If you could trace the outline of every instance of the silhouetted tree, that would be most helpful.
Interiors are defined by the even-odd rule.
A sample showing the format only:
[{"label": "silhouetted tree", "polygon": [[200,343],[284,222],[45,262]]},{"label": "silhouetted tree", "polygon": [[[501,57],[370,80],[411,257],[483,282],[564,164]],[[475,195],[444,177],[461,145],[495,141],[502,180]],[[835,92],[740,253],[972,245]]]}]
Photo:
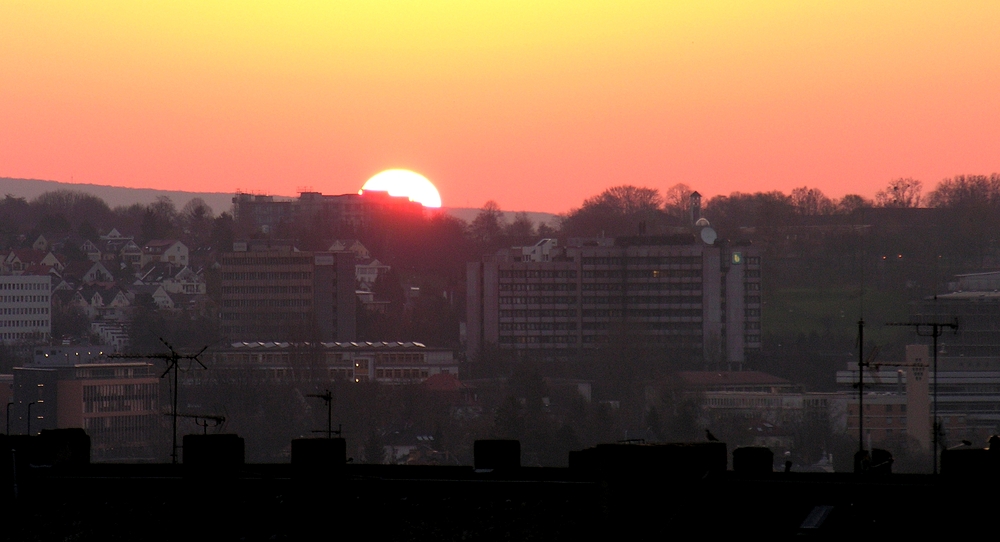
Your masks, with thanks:
[{"label": "silhouetted tree", "polygon": [[890,181],[886,187],[876,193],[875,200],[876,206],[881,207],[910,208],[920,207],[922,199],[922,183],[918,180],[910,178],[900,178]]},{"label": "silhouetted tree", "polygon": [[644,222],[648,233],[655,233],[667,223],[666,215],[662,209],[663,199],[656,189],[636,187],[629,184],[610,188],[598,195],[586,200],[580,208],[572,211],[562,219],[562,230],[564,235],[585,237],[602,235],[611,236],[634,235],[640,233],[640,224]]},{"label": "silhouetted tree", "polygon": [[804,187],[793,189],[791,196],[792,203],[798,213],[804,215],[825,215],[834,213],[835,206],[832,200],[824,195],[820,189]]},{"label": "silhouetted tree", "polygon": [[498,248],[504,231],[504,223],[503,214],[498,205],[495,201],[491,200],[485,203],[478,214],[469,227],[470,235],[474,242],[488,251]]},{"label": "silhouetted tree", "polygon": [[687,184],[679,183],[668,189],[664,195],[664,209],[667,214],[675,218],[682,223],[689,223],[689,217],[690,197],[693,191]]}]

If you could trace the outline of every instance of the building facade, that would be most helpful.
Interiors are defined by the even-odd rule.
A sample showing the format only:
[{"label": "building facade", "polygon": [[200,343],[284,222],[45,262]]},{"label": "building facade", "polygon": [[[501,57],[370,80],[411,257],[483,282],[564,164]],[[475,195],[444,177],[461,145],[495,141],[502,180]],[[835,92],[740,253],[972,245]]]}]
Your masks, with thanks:
[{"label": "building facade", "polygon": [[233,340],[257,341],[264,338],[276,340],[311,341],[353,340],[355,336],[355,283],[354,254],[350,252],[301,252],[286,247],[275,250],[250,250],[225,253],[220,258],[220,290],[218,294],[221,314],[221,330],[224,336]]},{"label": "building facade", "polygon": [[361,194],[327,195],[311,191],[302,191],[295,200],[277,200],[272,196],[255,195],[239,193],[232,199],[237,220],[250,224],[263,233],[272,233],[285,226],[295,223],[303,227],[319,227],[365,229],[377,222],[381,222],[392,216],[422,216],[423,206],[404,197],[397,197],[381,191],[367,191]]},{"label": "building facade", "polygon": [[159,402],[159,375],[152,364],[146,362],[110,363],[104,346],[74,347],[45,347],[36,347],[32,364],[13,369],[13,403],[11,407],[11,433],[36,435],[43,429],[82,428],[91,438],[91,452],[93,460],[149,460],[154,458],[157,439],[164,420]]},{"label": "building facade", "polygon": [[598,347],[616,333],[653,348],[676,352],[714,367],[740,368],[749,353],[761,349],[760,253],[752,246],[717,243],[713,234],[697,236],[689,234],[664,237],[636,237],[612,239],[570,240],[569,246],[559,248],[553,240],[544,240],[534,247],[516,247],[467,265],[468,356],[473,360],[489,345],[544,359],[569,359],[583,351]]},{"label": "building facade", "polygon": [[[321,383],[330,381],[365,382],[373,381],[385,384],[409,384],[420,383],[435,375],[442,374],[457,375],[459,367],[453,351],[439,348],[429,348],[421,343],[409,342],[335,342],[313,343],[265,342],[240,342],[210,351],[208,358],[214,371],[253,371],[262,380],[278,383],[301,382]],[[190,372],[190,378],[213,378],[209,373]]]},{"label": "building facade", "polygon": [[0,339],[5,344],[34,344],[47,343],[51,335],[51,276],[47,274],[34,275],[27,274],[23,275],[0,275]]}]

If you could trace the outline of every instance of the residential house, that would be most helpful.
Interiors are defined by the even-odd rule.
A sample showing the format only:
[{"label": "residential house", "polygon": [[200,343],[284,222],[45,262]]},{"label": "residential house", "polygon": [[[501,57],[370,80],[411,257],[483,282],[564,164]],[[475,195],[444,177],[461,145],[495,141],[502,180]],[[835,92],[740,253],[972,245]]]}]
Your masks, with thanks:
[{"label": "residential house", "polygon": [[139,264],[144,267],[148,263],[154,261],[168,262],[186,266],[189,262],[189,251],[188,247],[178,240],[151,240],[145,244],[142,248],[143,253]]}]

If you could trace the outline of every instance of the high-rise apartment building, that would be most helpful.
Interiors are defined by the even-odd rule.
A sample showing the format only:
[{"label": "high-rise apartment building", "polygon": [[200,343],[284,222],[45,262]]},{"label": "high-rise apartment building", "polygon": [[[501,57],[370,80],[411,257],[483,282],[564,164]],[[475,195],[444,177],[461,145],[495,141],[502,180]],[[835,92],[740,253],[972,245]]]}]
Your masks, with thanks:
[{"label": "high-rise apartment building", "polygon": [[228,339],[246,341],[351,341],[355,339],[355,281],[354,254],[350,252],[299,252],[286,245],[271,250],[261,247],[247,247],[247,243],[236,243],[244,250],[223,254],[221,258],[219,299],[221,316],[221,332]]},{"label": "high-rise apartment building", "polygon": [[468,263],[468,354],[473,361],[487,344],[539,359],[571,360],[613,338],[617,334],[646,347],[673,353],[712,367],[740,368],[750,352],[759,350],[761,343],[760,254],[752,245],[718,242],[706,222],[701,228],[701,235],[684,234],[671,236],[573,240],[565,248],[548,238],[533,246],[503,250],[481,262]]}]

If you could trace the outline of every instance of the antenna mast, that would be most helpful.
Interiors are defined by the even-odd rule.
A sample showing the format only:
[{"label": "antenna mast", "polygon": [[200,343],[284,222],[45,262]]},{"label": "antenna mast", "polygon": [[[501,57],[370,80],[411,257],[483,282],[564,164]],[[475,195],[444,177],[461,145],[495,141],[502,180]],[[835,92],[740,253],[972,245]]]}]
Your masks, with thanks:
[{"label": "antenna mast", "polygon": [[156,354],[113,354],[108,358],[154,359],[158,359],[167,361],[167,366],[160,378],[165,378],[172,370],[173,374],[172,405],[171,415],[172,419],[172,437],[171,460],[172,465],[178,463],[177,427],[178,419],[178,376],[180,360],[191,360],[207,370],[207,368],[198,357],[207,350],[208,346],[203,347],[197,354],[181,355],[162,337],[157,337],[168,349],[170,353]]},{"label": "antenna mast", "polygon": [[938,473],[939,437],[941,430],[938,414],[937,388],[938,376],[937,360],[938,356],[938,338],[947,327],[957,333],[958,325],[957,317],[952,323],[928,322],[915,322],[887,323],[886,326],[898,326],[913,327],[917,335],[923,337],[932,337],[933,347],[933,373],[932,382],[933,412],[932,416],[933,420],[932,428],[933,432],[933,475]]}]

